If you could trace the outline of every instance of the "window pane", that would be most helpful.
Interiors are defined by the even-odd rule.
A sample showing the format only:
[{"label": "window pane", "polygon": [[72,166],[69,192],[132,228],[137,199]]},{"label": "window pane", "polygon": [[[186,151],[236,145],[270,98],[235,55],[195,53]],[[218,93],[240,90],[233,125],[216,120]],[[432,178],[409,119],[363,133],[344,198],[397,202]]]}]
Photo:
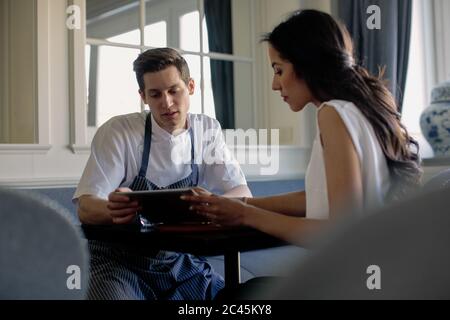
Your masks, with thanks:
[{"label": "window pane", "polygon": [[241,0],[237,1],[205,1],[205,17],[202,22],[203,36],[203,47],[205,52],[214,52],[231,54],[248,57],[251,57],[251,45],[257,41],[251,34],[251,2],[248,0]]},{"label": "window pane", "polygon": [[[86,79],[87,99],[89,99],[89,84],[90,66],[90,61],[91,47],[90,45],[86,45],[85,48],[85,69]],[[89,100],[87,100],[88,105],[89,104]]]},{"label": "window pane", "polygon": [[202,23],[202,27],[203,45],[203,50],[205,53],[209,53],[210,52],[209,47],[209,40],[208,31],[206,23],[206,19],[204,18],[203,17]]},{"label": "window pane", "polygon": [[147,46],[158,47],[166,47],[167,45],[167,25],[165,21],[159,21],[161,22],[154,23],[146,26],[145,29],[145,45]]},{"label": "window pane", "polygon": [[132,67],[133,62],[139,54],[139,50],[124,48],[104,46],[91,46],[90,55],[89,72],[88,76],[89,80],[88,115],[88,121],[89,125],[98,127],[112,117],[121,114],[136,112],[140,112],[140,97],[138,93],[138,85]]},{"label": "window pane", "polygon": [[[86,0],[86,30],[88,38],[107,39],[114,39],[112,41],[123,43],[140,45],[139,20],[140,16],[139,11],[139,0]],[[125,38],[117,37],[115,36],[127,34]],[[128,33],[135,30],[137,31],[130,34]]]},{"label": "window pane", "polygon": [[239,128],[246,129],[253,128],[253,108],[252,67],[251,63],[243,62],[233,62],[204,58],[205,84],[205,114],[218,119],[224,129],[235,129]]},{"label": "window pane", "polygon": [[410,45],[409,64],[404,98],[402,120],[410,132],[415,133],[420,133],[420,117],[421,113],[427,106],[429,99],[426,90],[425,54],[423,45],[424,41],[424,26],[422,22],[422,18],[419,6],[417,1],[413,1],[413,13]]},{"label": "window pane", "polygon": [[109,41],[118,43],[135,44],[139,44],[140,40],[139,38],[140,36],[140,31],[137,29],[121,34],[108,38],[106,39]]},{"label": "window pane", "polygon": [[198,52],[200,51],[200,42],[199,19],[199,11],[195,11],[184,15],[180,16],[180,48],[184,50]]},{"label": "window pane", "polygon": [[190,108],[189,112],[191,113],[198,114],[202,113],[201,98],[201,79],[200,60],[200,56],[190,55],[183,55],[189,67],[190,73],[191,78],[193,78],[195,82],[195,89],[193,94],[190,99]]},{"label": "window pane", "polygon": [[179,12],[180,10],[185,8],[187,3],[194,1],[194,9],[196,6],[196,0],[145,0],[145,38],[144,43],[146,46],[157,47],[179,47],[178,41],[173,41],[178,38],[178,28],[179,24],[178,17],[183,13],[188,12],[193,10]]},{"label": "window pane", "polygon": [[210,58],[204,58],[204,89],[205,93],[204,98],[204,113],[209,116],[215,119],[216,117],[214,98],[213,93],[211,79],[211,69]]},{"label": "window pane", "polygon": [[35,13],[37,6],[37,0],[29,1],[0,1],[0,121],[0,143],[27,144],[38,143],[38,129],[37,125],[38,105],[37,79],[38,73],[37,62],[35,58],[37,54],[35,45],[37,38],[36,26],[37,26]]},{"label": "window pane", "polygon": [[233,83],[234,87],[234,96],[235,118],[235,128],[247,129],[254,128],[254,121],[253,105],[254,107],[253,97],[252,64],[245,62],[233,62],[234,74],[234,79]]}]

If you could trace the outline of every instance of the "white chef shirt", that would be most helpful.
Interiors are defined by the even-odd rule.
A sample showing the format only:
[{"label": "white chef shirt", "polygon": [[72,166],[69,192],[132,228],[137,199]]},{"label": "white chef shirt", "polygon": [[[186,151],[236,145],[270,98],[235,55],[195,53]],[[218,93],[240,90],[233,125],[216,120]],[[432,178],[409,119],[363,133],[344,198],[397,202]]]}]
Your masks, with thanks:
[{"label": "white chef shirt", "polygon": [[[191,172],[191,141],[189,129],[193,128],[195,158],[199,171],[199,185],[210,191],[217,193],[223,193],[240,185],[246,185],[246,179],[239,165],[225,144],[220,125],[218,121],[202,114],[187,114],[188,128],[181,133],[173,135],[161,128],[151,115],[152,127],[152,133],[150,157],[146,177],[153,183],[159,187],[165,187],[189,176]],[[106,199],[109,193],[120,187],[129,187],[134,179],[138,174],[141,165],[144,142],[145,122],[148,111],[115,116],[99,128],[92,142],[91,153],[73,198],[75,203],[81,195],[93,195]],[[225,161],[212,161],[211,155],[223,155],[220,159]]]}]

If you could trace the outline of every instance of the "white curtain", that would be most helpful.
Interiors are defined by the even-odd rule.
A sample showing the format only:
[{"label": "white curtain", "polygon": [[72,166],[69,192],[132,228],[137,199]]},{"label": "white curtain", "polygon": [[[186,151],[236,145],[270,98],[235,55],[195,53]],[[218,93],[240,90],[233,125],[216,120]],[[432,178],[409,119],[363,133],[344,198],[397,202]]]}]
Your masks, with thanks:
[{"label": "white curtain", "polygon": [[450,14],[450,1],[446,0],[421,0],[425,2],[430,2],[433,8],[432,12],[433,16],[432,21],[434,21],[434,43],[436,62],[435,60],[436,79],[437,83],[443,82],[445,80],[450,80],[450,19],[448,18]]}]

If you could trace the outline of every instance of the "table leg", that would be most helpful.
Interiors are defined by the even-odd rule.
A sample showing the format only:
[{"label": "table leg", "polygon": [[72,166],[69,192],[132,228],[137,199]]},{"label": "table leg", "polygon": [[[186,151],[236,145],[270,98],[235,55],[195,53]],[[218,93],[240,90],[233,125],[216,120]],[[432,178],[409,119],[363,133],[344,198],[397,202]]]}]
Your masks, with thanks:
[{"label": "table leg", "polygon": [[240,267],[240,251],[231,251],[224,254],[224,264],[225,282],[225,286],[229,288],[236,287],[238,286],[241,280]]}]

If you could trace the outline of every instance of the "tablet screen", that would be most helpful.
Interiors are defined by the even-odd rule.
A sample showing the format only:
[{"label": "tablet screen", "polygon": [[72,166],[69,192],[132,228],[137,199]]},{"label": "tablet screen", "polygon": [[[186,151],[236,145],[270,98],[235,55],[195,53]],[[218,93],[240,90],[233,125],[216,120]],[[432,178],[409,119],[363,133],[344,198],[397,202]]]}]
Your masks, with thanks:
[{"label": "tablet screen", "polygon": [[139,213],[148,220],[153,223],[177,224],[198,223],[205,223],[209,221],[206,218],[188,209],[191,204],[187,201],[181,200],[180,196],[184,194],[192,194],[192,189],[188,188],[184,188],[182,189],[156,190],[124,192],[117,192],[117,194],[126,195],[132,200],[137,200],[143,209]]}]

